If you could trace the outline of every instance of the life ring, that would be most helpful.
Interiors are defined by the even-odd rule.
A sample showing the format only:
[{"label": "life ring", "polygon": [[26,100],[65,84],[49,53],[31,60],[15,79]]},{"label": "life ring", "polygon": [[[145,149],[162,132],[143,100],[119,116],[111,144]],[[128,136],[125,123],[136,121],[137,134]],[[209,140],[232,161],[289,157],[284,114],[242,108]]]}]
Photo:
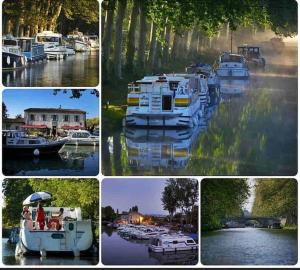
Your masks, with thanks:
[{"label": "life ring", "polygon": [[7,60],[6,58],[7,61],[7,64],[10,65],[10,56],[7,56]]}]

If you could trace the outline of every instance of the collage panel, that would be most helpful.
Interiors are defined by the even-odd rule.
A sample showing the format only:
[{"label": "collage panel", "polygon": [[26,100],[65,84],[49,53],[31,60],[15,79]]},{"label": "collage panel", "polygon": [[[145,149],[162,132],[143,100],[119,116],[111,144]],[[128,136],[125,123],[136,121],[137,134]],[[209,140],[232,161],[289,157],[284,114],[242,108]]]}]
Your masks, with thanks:
[{"label": "collage panel", "polygon": [[199,227],[199,184],[197,179],[186,178],[106,178],[102,180],[101,189],[101,261],[105,266],[152,265],[175,265],[179,266],[186,265],[197,265],[199,255],[198,251]]},{"label": "collage panel", "polygon": [[91,178],[9,178],[3,180],[2,187],[2,198],[4,202],[2,210],[2,263],[7,266],[46,265],[83,265],[81,266],[95,265],[99,264],[99,180]]},{"label": "collage panel", "polygon": [[2,4],[2,19],[3,23],[2,32],[2,82],[5,87],[97,87],[99,83],[99,48],[100,44],[99,35],[99,2],[96,0],[88,0],[84,1],[84,6],[81,0],[71,1],[43,1],[5,0],[1,2]]},{"label": "collage panel", "polygon": [[297,264],[298,260],[298,183],[296,179],[288,178],[210,178],[201,181],[201,202],[200,206],[201,218],[201,263],[205,266],[237,266],[258,266],[292,266]]},{"label": "collage panel", "polygon": [[2,159],[3,174],[6,176],[97,176],[99,173],[99,92],[95,89],[28,89],[5,89],[2,93],[2,150],[3,154]]}]

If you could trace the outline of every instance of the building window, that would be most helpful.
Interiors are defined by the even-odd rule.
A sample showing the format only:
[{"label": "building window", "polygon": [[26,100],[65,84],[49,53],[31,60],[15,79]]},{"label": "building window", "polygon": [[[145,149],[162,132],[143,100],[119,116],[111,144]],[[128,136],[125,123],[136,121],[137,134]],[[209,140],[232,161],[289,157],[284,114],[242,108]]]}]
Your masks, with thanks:
[{"label": "building window", "polygon": [[75,115],[74,118],[75,122],[79,122],[79,115]]},{"label": "building window", "polygon": [[58,116],[56,115],[52,115],[52,121],[58,121]]},{"label": "building window", "polygon": [[69,122],[69,115],[64,115],[64,122]]},{"label": "building window", "polygon": [[34,114],[30,114],[30,119],[31,121],[35,121],[35,115]]},{"label": "building window", "polygon": [[46,121],[46,115],[44,113],[42,116],[42,121]]}]

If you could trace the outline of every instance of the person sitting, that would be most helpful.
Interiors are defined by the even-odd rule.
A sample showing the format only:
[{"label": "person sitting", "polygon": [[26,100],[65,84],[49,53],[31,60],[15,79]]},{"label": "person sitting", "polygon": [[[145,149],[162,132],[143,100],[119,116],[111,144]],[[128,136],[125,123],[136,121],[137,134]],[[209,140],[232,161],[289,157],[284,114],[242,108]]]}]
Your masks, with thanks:
[{"label": "person sitting", "polygon": [[62,208],[61,207],[59,213],[58,217],[59,223],[57,227],[56,228],[57,230],[61,230],[63,221],[64,219],[64,209]]},{"label": "person sitting", "polygon": [[38,228],[41,230],[44,230],[45,222],[45,215],[44,210],[41,203],[38,203],[38,206],[36,210],[36,224],[38,224]]}]

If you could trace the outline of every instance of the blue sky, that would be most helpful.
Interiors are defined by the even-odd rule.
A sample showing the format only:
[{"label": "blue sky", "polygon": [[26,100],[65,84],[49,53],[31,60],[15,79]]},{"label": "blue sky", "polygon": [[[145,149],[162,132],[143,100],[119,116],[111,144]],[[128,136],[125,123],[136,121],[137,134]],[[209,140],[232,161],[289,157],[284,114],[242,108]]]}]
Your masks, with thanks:
[{"label": "blue sky", "polygon": [[111,178],[109,179],[104,179],[102,183],[102,193],[101,191],[102,205],[103,207],[111,205],[115,210],[119,209],[120,214],[123,211],[128,211],[131,206],[138,205],[139,211],[143,214],[168,214],[168,212],[164,210],[161,201],[161,195],[165,185],[166,179],[162,179],[156,178],[155,179],[147,178],[137,179],[139,178],[129,179],[124,178],[122,179]]},{"label": "blue sky", "polygon": [[71,94],[70,90],[64,94],[63,91],[59,91],[57,95],[53,95],[53,89],[36,89],[32,90],[28,89],[6,89],[3,93],[3,102],[5,103],[8,110],[9,117],[12,118],[21,113],[24,117],[24,109],[33,107],[40,108],[57,108],[61,105],[62,108],[67,109],[79,109],[83,110],[87,112],[87,118],[99,117],[99,99],[94,95],[90,94],[90,90],[83,91],[82,96],[78,99],[74,98],[70,98]]}]

